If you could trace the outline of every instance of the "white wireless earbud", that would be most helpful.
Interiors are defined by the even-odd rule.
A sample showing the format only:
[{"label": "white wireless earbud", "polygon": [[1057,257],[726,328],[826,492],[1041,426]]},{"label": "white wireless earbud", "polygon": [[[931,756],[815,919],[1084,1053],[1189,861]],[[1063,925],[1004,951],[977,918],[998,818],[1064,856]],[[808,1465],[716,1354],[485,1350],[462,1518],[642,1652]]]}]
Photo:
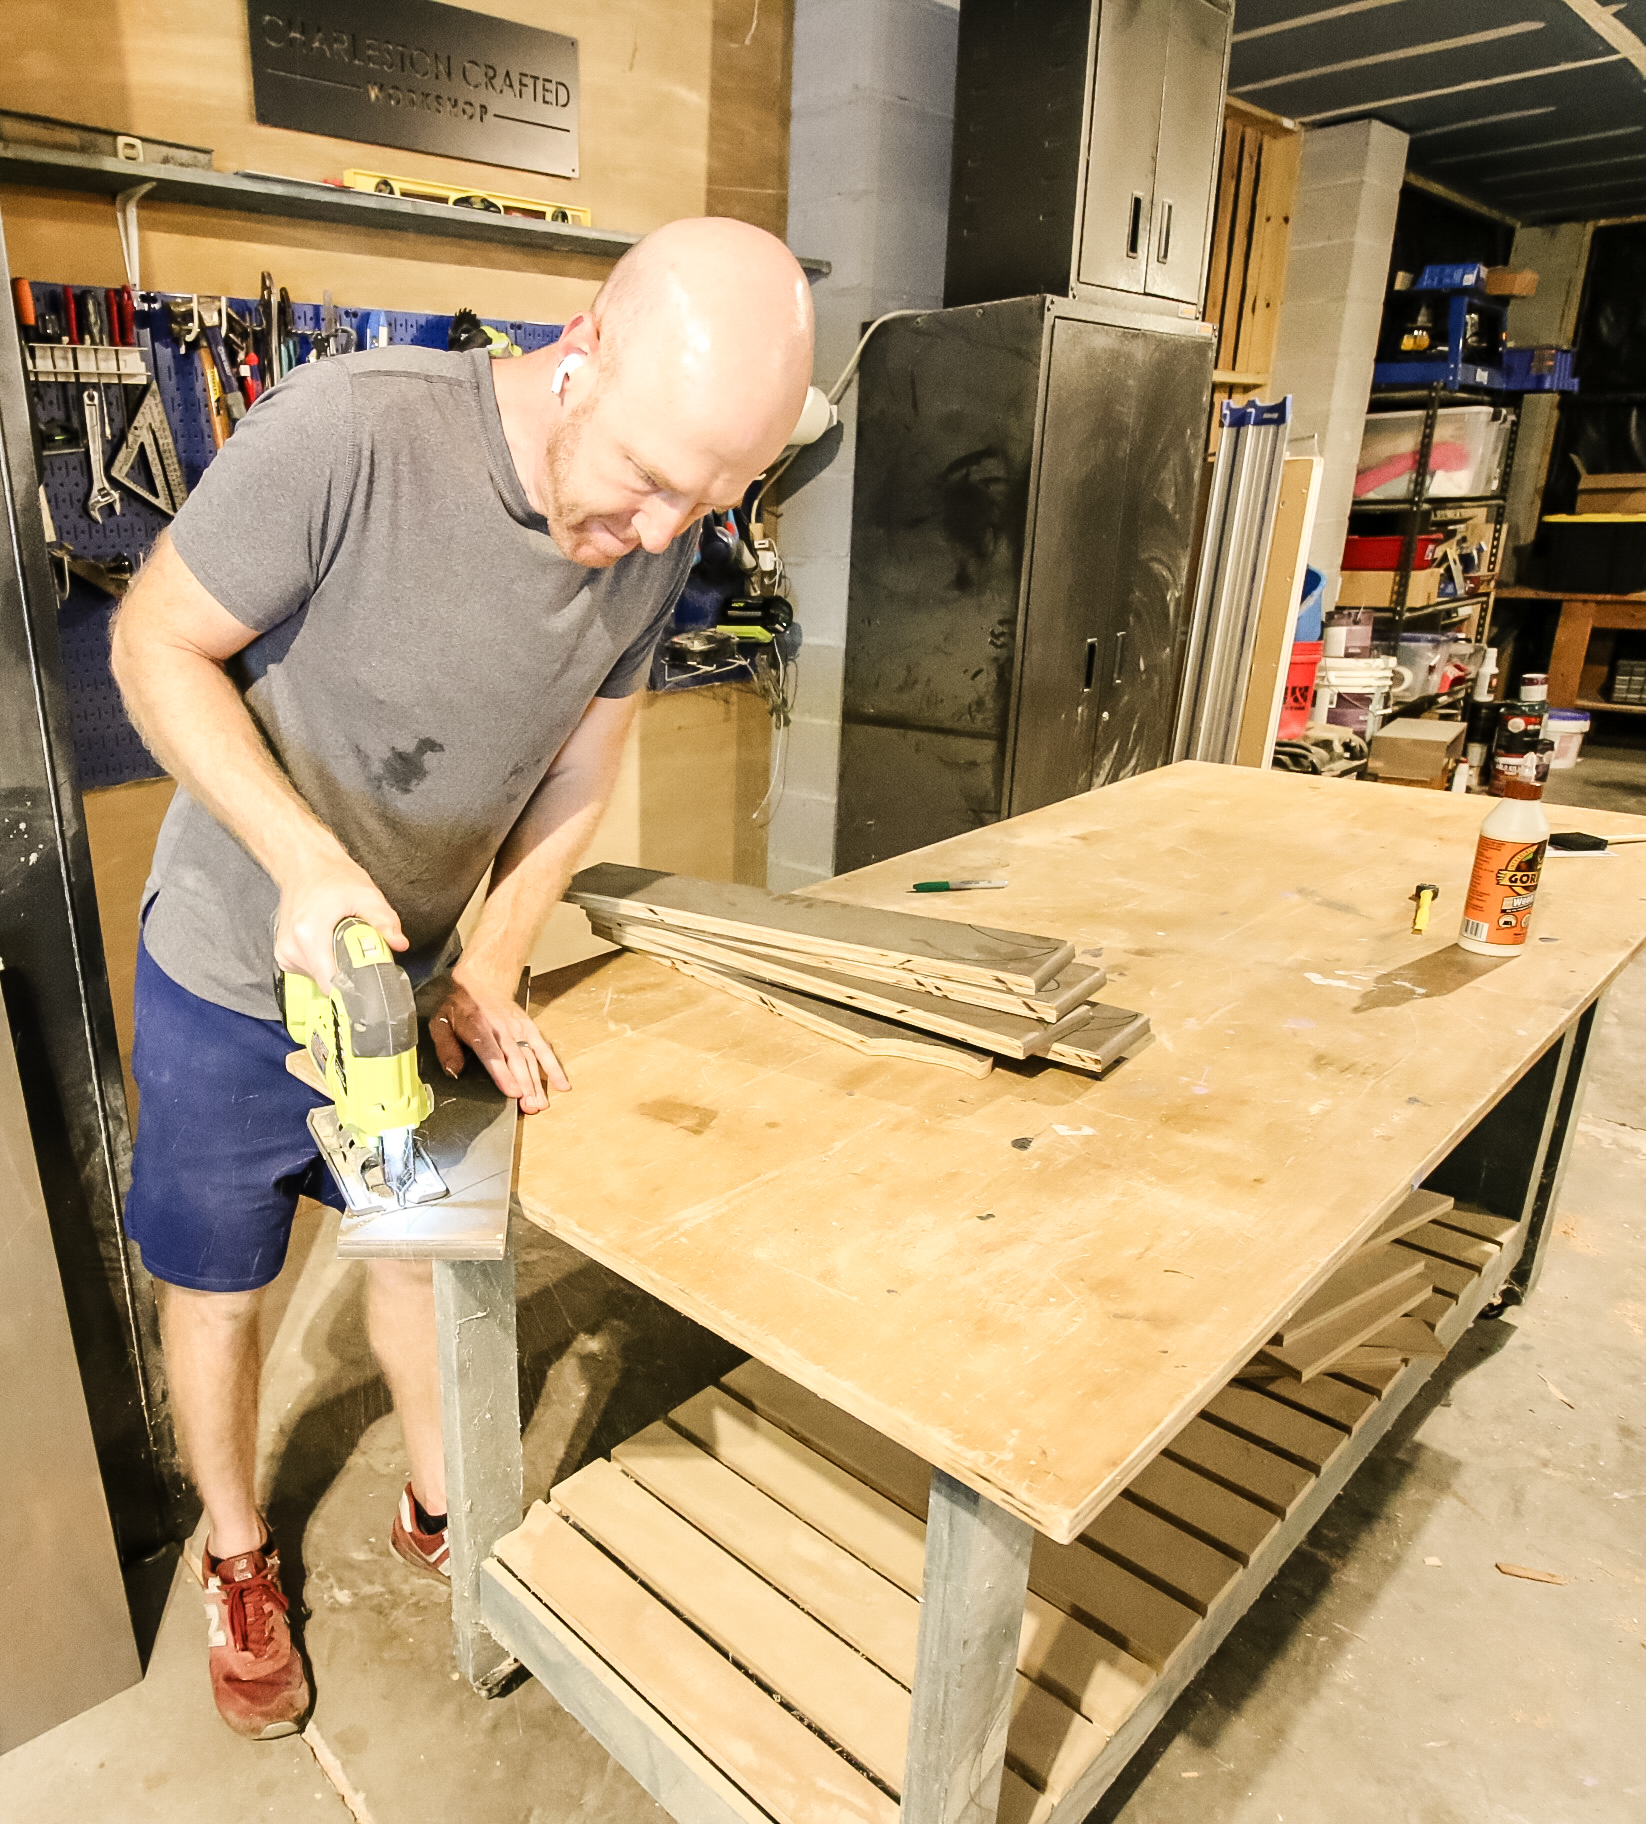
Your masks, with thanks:
[{"label": "white wireless earbud", "polygon": [[551,391],[557,398],[562,396],[564,388],[571,374],[586,362],[587,357],[584,353],[574,350],[566,354],[557,364],[551,383]]},{"label": "white wireless earbud", "polygon": [[813,443],[838,421],[838,412],[825,393],[815,386],[810,386],[799,419],[785,446],[791,449]]}]

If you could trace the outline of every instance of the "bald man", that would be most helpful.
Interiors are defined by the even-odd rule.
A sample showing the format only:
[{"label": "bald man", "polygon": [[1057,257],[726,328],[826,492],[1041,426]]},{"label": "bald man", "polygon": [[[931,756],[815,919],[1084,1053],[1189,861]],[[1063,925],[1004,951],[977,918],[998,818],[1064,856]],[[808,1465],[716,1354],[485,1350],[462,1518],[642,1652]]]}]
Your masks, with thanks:
[{"label": "bald man", "polygon": [[[449,968],[452,987],[432,1024],[442,1064],[457,1072],[467,1045],[527,1115],[570,1086],[553,1052],[512,999],[537,934],[599,822],[654,651],[692,563],[698,517],[735,503],[782,449],[805,403],[813,325],[805,277],[782,244],[750,225],[707,218],[671,224],[637,245],[553,346],[513,361],[398,347],[303,367],[258,402],[208,470],[126,598],[114,632],[114,671],[148,746],[178,781],[144,895],[133,1064],[141,1105],[125,1224],[157,1282],[172,1406],[207,1519],[203,1565],[214,1698],[232,1729],[261,1740],[295,1731],[310,1700],[255,1487],[259,1300],[282,1266],[299,1194],[340,1203],[304,1125],[317,1098],[290,1077],[272,981],[276,967],[330,982],[334,926],[352,914],[380,929],[417,982]],[[421,1572],[446,1575],[445,1493],[430,1266],[373,1260],[367,1267],[366,1329],[402,1419],[411,1472],[390,1533],[395,1551]],[[459,957],[455,924],[489,867],[485,909]]]}]

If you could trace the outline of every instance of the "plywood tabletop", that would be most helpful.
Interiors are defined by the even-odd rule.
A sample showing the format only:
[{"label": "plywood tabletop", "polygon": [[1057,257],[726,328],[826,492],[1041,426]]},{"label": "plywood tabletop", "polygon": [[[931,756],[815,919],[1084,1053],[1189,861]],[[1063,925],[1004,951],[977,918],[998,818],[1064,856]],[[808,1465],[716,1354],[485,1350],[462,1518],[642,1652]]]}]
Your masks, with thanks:
[{"label": "plywood tabletop", "polygon": [[[526,1123],[518,1190],[528,1217],[1061,1540],[1072,1539],[1451,1147],[1646,942],[1646,845],[1548,861],[1528,951],[1508,963],[1469,957],[1453,943],[1483,800],[1422,791],[1185,763],[845,876],[816,891],[841,902],[907,909],[910,882],[942,875],[1007,877],[1007,891],[923,899],[920,910],[1105,945],[1110,999],[1149,1014],[1156,1042],[1102,1081],[1043,1062],[1001,1066],[980,1081],[910,1062],[869,1060],[640,957],[619,954],[538,980],[533,1007],[568,1067],[575,1089]],[[1646,830],[1646,819],[1557,808],[1555,820],[1605,835]],[[1428,936],[1412,936],[1410,894],[1421,879],[1443,888]]]}]

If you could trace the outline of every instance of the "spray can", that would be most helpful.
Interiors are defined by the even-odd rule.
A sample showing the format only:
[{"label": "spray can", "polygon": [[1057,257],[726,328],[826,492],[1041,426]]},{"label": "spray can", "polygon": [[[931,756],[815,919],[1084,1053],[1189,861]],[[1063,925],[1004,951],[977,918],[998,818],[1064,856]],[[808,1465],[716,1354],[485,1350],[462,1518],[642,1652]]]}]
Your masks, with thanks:
[{"label": "spray can", "polygon": [[[1526,674],[1522,679],[1518,698],[1500,704],[1492,738],[1491,771],[1488,788],[1494,796],[1510,795],[1510,788],[1518,784],[1539,784],[1538,756],[1547,714],[1547,678],[1545,674]],[[1543,763],[1543,778],[1547,776],[1547,759]]]},{"label": "spray can", "polygon": [[1482,824],[1466,898],[1458,942],[1463,949],[1477,954],[1502,957],[1516,955],[1524,946],[1550,830],[1534,785],[1514,779],[1505,781],[1501,797]]},{"label": "spray can", "polygon": [[1467,714],[1467,729],[1464,759],[1467,773],[1465,788],[1483,792],[1489,772],[1489,754],[1497,714],[1501,706],[1491,695],[1497,672],[1497,649],[1484,646],[1479,668],[1476,673]]}]

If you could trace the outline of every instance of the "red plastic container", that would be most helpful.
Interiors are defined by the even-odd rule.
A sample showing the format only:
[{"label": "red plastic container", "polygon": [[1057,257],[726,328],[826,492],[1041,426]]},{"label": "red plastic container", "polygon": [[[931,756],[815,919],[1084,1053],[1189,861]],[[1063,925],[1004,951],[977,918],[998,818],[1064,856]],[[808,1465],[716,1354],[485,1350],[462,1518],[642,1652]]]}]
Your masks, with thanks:
[{"label": "red plastic container", "polygon": [[1291,649],[1282,707],[1277,729],[1277,739],[1293,739],[1301,736],[1307,727],[1317,672],[1324,650],[1322,642],[1294,642]]},{"label": "red plastic container", "polygon": [[[1342,569],[1362,571],[1393,571],[1401,565],[1403,538],[1397,535],[1351,535],[1346,538],[1342,563]],[[1445,541],[1441,535],[1423,534],[1414,539],[1413,569],[1425,569],[1431,565],[1435,550]]]}]

